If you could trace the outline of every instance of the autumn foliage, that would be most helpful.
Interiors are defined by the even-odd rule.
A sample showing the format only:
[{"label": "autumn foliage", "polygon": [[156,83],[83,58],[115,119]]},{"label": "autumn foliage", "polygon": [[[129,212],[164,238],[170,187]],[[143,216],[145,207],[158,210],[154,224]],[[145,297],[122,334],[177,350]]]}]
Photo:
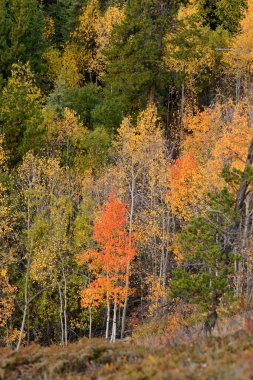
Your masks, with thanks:
[{"label": "autumn foliage", "polygon": [[[252,69],[253,45],[253,0],[130,0],[0,0],[0,346],[10,344],[17,350],[33,341],[43,345],[54,343],[66,345],[84,335],[102,336],[105,329],[105,339],[125,338],[134,325],[154,316],[169,315],[173,331],[177,328],[177,322],[187,318],[187,306],[193,304],[200,317],[236,296],[253,298],[253,262],[252,257],[253,223],[253,113]],[[175,305],[180,303],[180,312],[176,316]]]},{"label": "autumn foliage", "polygon": [[94,278],[86,289],[82,290],[82,306],[86,306],[90,304],[95,305],[105,302],[107,296],[110,302],[114,302],[121,303],[125,297],[125,286],[127,269],[130,265],[136,255],[135,245],[135,241],[134,237],[129,238],[128,227],[128,213],[127,206],[116,198],[115,191],[109,195],[107,203],[101,206],[96,215],[93,230],[93,239],[97,245],[97,249],[90,249],[83,254],[78,256],[79,263],[88,263],[89,271],[93,274]]}]

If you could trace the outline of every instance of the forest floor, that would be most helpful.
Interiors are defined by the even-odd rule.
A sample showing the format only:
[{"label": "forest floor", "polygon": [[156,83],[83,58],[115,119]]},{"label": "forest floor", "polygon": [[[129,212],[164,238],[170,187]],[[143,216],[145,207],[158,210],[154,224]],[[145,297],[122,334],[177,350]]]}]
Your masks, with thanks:
[{"label": "forest floor", "polygon": [[253,333],[244,330],[240,330],[232,334],[224,337],[212,336],[208,338],[200,337],[182,342],[167,342],[159,345],[155,342],[138,343],[133,340],[111,344],[103,340],[97,339],[91,340],[83,339],[66,347],[57,346],[45,347],[34,345],[22,348],[18,353],[13,352],[6,348],[0,350],[0,380],[75,380],[92,379],[142,380],[151,379],[182,380],[186,379],[195,380],[205,380],[233,379],[242,380],[253,379]]}]

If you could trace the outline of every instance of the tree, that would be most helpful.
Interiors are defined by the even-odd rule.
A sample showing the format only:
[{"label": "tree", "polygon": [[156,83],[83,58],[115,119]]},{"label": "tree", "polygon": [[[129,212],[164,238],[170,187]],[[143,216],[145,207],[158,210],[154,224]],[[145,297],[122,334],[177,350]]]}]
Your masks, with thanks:
[{"label": "tree", "polygon": [[107,93],[107,97],[113,97],[123,108],[124,114],[132,110],[139,110],[145,108],[148,100],[153,101],[161,96],[168,83],[169,78],[162,64],[163,48],[163,39],[168,29],[174,10],[174,6],[168,0],[148,0],[144,1],[139,0],[135,1],[131,1],[126,5],[125,17],[122,23],[116,27],[112,39],[111,47],[107,52],[106,57],[109,62],[107,69],[108,73],[106,77]]},{"label": "tree", "polygon": [[36,74],[40,74],[42,70],[41,55],[45,47],[44,32],[44,16],[37,0],[1,0],[0,5],[0,33],[1,37],[0,42],[0,88],[7,79],[9,78],[11,66],[19,61],[25,64],[28,60]]},{"label": "tree", "polygon": [[14,304],[16,293],[16,287],[11,285],[9,281],[9,277],[7,272],[7,268],[3,269],[4,268],[0,269],[0,292],[1,296],[0,301],[0,329],[5,328],[5,337],[4,341],[8,344],[13,340],[10,336],[11,331],[12,332],[8,325],[8,322],[14,311]]},{"label": "tree", "polygon": [[0,122],[1,130],[4,135],[5,141],[7,148],[10,152],[11,164],[17,164],[25,153],[33,146],[33,150],[37,151],[42,147],[44,130],[42,112],[42,104],[43,98],[40,90],[35,84],[33,75],[28,64],[15,64],[12,68],[12,72],[10,77],[0,96],[1,101],[0,112]]},{"label": "tree", "polygon": [[[145,285],[145,279],[152,275],[165,286],[167,277],[169,254],[169,243],[170,237],[168,233],[172,226],[172,221],[169,215],[169,208],[166,202],[167,186],[167,160],[169,156],[169,149],[167,152],[160,121],[157,114],[157,110],[154,104],[149,104],[146,110],[140,113],[136,121],[129,117],[124,118],[119,129],[113,145],[115,150],[114,157],[115,163],[100,180],[97,185],[104,191],[110,186],[115,187],[122,198],[129,206],[129,236],[138,235],[137,245],[138,253],[133,278],[138,285],[138,291],[143,292]],[[121,334],[123,338],[125,327],[129,293],[126,294],[122,316]],[[131,291],[130,280],[130,274],[127,274],[127,288]],[[145,268],[141,265],[145,259]]]},{"label": "tree", "polygon": [[[236,0],[232,2],[228,0],[199,0],[198,3],[203,21],[203,23],[209,25],[212,30],[216,30],[220,26],[228,31],[232,34],[236,33],[239,28],[239,22],[242,17],[247,6],[247,0]],[[229,17],[226,16],[229,14]]]},{"label": "tree", "polygon": [[81,50],[80,64],[84,73],[88,73],[91,83],[93,79],[96,83],[103,80],[105,69],[107,62],[104,52],[110,45],[112,32],[115,25],[121,24],[124,17],[124,11],[119,5],[113,5],[107,8],[104,13],[101,10],[100,5],[98,0],[89,0],[87,6],[83,8],[83,13],[80,15],[78,24],[72,35],[72,43]]},{"label": "tree", "polygon": [[[75,218],[74,209],[78,209],[81,196],[80,191],[81,185],[69,171],[66,173],[66,168],[61,168],[58,160],[54,158],[44,158],[37,157],[29,152],[24,158],[22,165],[18,168],[18,184],[21,197],[22,206],[21,213],[23,225],[23,234],[20,239],[22,255],[22,263],[25,267],[24,280],[24,306],[23,317],[17,349],[19,349],[26,323],[29,308],[33,300],[37,298],[45,289],[57,287],[59,291],[60,312],[60,316],[62,335],[62,342],[67,345],[68,339],[68,325],[67,312],[68,302],[67,295],[69,278],[73,268],[72,255],[70,254],[72,237],[71,232]],[[33,292],[31,280],[40,286]]]},{"label": "tree", "polygon": [[244,18],[240,21],[240,31],[233,37],[230,49],[225,50],[224,62],[228,66],[225,66],[225,71],[228,75],[233,77],[235,81],[235,99],[237,103],[245,93],[247,97],[247,92],[250,88],[250,83],[252,71],[252,53],[253,49],[252,40],[252,30],[251,26],[253,21],[253,5],[252,1],[248,1],[248,8]]},{"label": "tree", "polygon": [[106,338],[108,338],[109,330],[110,308],[112,302],[114,306],[112,334],[111,339],[114,343],[117,333],[117,308],[125,298],[127,283],[127,276],[129,276],[131,263],[136,255],[134,237],[129,235],[127,228],[128,224],[127,215],[127,209],[125,205],[117,199],[115,193],[110,193],[108,200],[99,210],[96,215],[93,230],[93,239],[97,244],[99,250],[89,250],[79,257],[80,263],[88,263],[89,270],[94,274],[95,278],[90,284],[88,288],[83,291],[82,296],[82,304],[90,307],[95,304],[96,305],[102,302],[106,299],[107,307],[107,319]]},{"label": "tree", "polygon": [[64,45],[68,39],[71,33],[74,29],[78,21],[78,17],[82,9],[86,4],[88,0],[52,0],[50,1],[46,0],[42,0],[43,7],[48,18],[52,19],[54,24],[54,34],[52,37],[52,43],[58,48]]},{"label": "tree", "polygon": [[[208,193],[222,189],[225,185],[224,179],[221,175],[224,168],[227,164],[236,170],[243,170],[252,134],[252,124],[249,116],[251,107],[250,102],[246,99],[234,106],[229,102],[221,107],[218,103],[213,110],[208,109],[193,116],[189,115],[185,120],[185,126],[188,130],[183,141],[182,146],[183,150],[180,157],[169,167],[169,174],[170,188],[168,196],[168,200],[171,205],[173,212],[181,219],[187,220],[205,213],[206,205],[206,197]],[[238,185],[233,184],[232,193],[236,196]]]},{"label": "tree", "polygon": [[[169,31],[165,39],[165,48],[164,59],[166,67],[169,71],[174,73],[174,86],[181,89],[180,116],[179,120],[182,127],[185,110],[190,100],[193,106],[198,94],[199,95],[211,85],[213,85],[215,75],[220,75],[223,52],[217,50],[220,46],[227,47],[229,40],[229,34],[220,27],[213,30],[207,25],[203,26],[198,6],[196,2],[189,2],[189,4],[180,6],[175,22],[175,28],[171,31]],[[202,100],[199,96],[198,102]]]},{"label": "tree", "polygon": [[[199,307],[199,311],[206,311],[216,309],[219,304],[219,299],[233,289],[232,285],[229,278],[234,264],[230,252],[230,260],[227,260],[227,253],[222,248],[224,240],[222,235],[225,225],[222,226],[223,223],[227,224],[225,215],[214,214],[208,214],[209,218],[200,218],[192,219],[183,230],[176,238],[174,243],[174,247],[177,257],[179,263],[177,268],[173,271],[173,278],[170,285],[172,296],[182,298],[185,302],[189,302],[195,304]],[[234,201],[230,199],[225,189],[224,194],[232,207]]]},{"label": "tree", "polygon": [[80,121],[80,119],[74,112],[68,108],[64,108],[62,111],[62,116],[59,117],[58,118],[53,109],[48,108],[45,115],[47,128],[46,129],[46,136],[48,143],[48,154],[61,159],[61,163],[65,166],[69,167],[73,166],[84,143],[85,138],[87,134],[87,130]]},{"label": "tree", "polygon": [[7,187],[10,182],[8,178],[7,161],[8,157],[3,145],[3,137],[0,135],[0,295],[1,293],[0,302],[0,329],[3,330],[3,343],[12,343],[12,336],[14,332],[10,323],[10,319],[14,311],[14,303],[16,296],[16,287],[10,284],[10,274],[12,267],[16,260],[15,231],[16,213],[14,210],[9,198]]}]

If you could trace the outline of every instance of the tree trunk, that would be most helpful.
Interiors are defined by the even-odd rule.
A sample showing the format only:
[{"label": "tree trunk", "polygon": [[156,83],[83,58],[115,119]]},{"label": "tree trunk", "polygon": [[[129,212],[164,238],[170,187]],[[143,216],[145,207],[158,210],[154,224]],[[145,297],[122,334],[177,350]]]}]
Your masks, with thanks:
[{"label": "tree trunk", "polygon": [[64,345],[64,332],[63,315],[63,305],[62,294],[61,290],[60,283],[58,283],[59,296],[60,302],[60,315],[61,331],[61,345]]},{"label": "tree trunk", "polygon": [[241,78],[242,77],[238,76],[236,78],[236,104],[238,103],[240,99],[240,94],[241,82]]},{"label": "tree trunk", "polygon": [[68,334],[67,317],[67,283],[65,273],[63,273],[64,283],[64,342],[66,346],[68,343]]},{"label": "tree trunk", "polygon": [[[241,185],[237,195],[236,206],[236,212],[239,213],[240,213],[243,207],[244,202],[246,197],[247,189],[249,184],[249,180],[245,179],[244,179]],[[252,165],[253,161],[253,139],[252,139],[249,147],[247,159],[245,165],[244,174],[246,174],[247,168]]]},{"label": "tree trunk", "polygon": [[27,266],[25,282],[25,287],[24,298],[25,304],[23,314],[22,322],[20,330],[19,337],[16,349],[16,351],[18,351],[20,347],[24,330],[26,319],[29,301],[28,297],[29,283],[29,276],[31,260],[33,247],[33,240],[31,240],[30,247],[29,257],[27,262]]},{"label": "tree trunk", "polygon": [[153,84],[151,88],[150,87],[149,96],[149,104],[151,105],[155,103],[155,87]]},{"label": "tree trunk", "polygon": [[109,334],[110,318],[110,304],[108,296],[108,291],[107,293],[107,314],[106,327],[106,331],[105,338],[108,339],[109,339]]},{"label": "tree trunk", "polygon": [[[182,131],[184,115],[185,105],[185,85],[184,80],[181,87],[181,101],[180,118],[181,133],[181,135],[183,131]],[[181,136],[180,136],[181,138],[183,137]]]},{"label": "tree trunk", "polygon": [[111,341],[113,344],[116,340],[117,330],[117,303],[118,302],[114,301],[114,307],[113,320],[112,333],[111,337]]},{"label": "tree trunk", "polygon": [[90,305],[89,307],[89,338],[91,341],[92,337],[92,309]]},{"label": "tree trunk", "polygon": [[[134,169],[132,165],[131,172],[132,179],[131,190],[131,204],[129,220],[129,241],[130,249],[132,246],[132,232],[133,224],[134,204],[135,183]],[[130,266],[128,262],[126,270],[126,284],[125,289],[126,291],[124,303],[122,315],[121,335],[121,339],[123,339],[125,331],[126,316],[128,300],[129,284],[129,278]]]}]

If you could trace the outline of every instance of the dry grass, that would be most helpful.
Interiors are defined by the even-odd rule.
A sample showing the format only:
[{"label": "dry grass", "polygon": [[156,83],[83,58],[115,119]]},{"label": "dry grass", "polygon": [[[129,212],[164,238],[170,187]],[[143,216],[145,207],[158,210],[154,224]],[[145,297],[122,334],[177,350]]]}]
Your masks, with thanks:
[{"label": "dry grass", "polygon": [[207,339],[200,338],[194,341],[184,340],[175,344],[171,343],[153,346],[139,345],[133,340],[127,343],[119,342],[113,345],[103,340],[95,339],[91,341],[84,339],[65,348],[58,346],[52,346],[47,348],[34,345],[21,349],[18,354],[7,349],[0,350],[0,380],[82,380],[86,379],[143,380],[147,379],[158,380],[168,379],[177,380],[202,380],[207,379],[212,380],[223,380],[227,379],[240,380],[252,379],[253,369],[253,333],[241,330],[229,336],[221,337],[211,337]]}]

